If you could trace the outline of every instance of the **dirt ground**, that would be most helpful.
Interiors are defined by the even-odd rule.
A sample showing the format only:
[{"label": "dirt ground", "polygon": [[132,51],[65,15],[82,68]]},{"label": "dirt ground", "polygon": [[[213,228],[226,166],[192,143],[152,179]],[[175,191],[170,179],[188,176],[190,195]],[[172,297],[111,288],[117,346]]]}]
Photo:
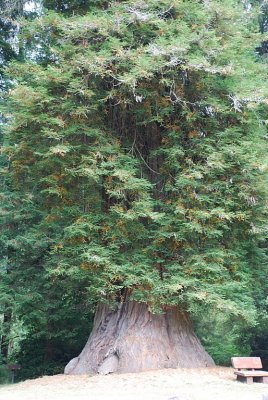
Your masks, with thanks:
[{"label": "dirt ground", "polygon": [[85,375],[73,376],[58,375],[52,376],[46,376],[33,380],[29,380],[17,384],[0,387],[0,400],[116,400],[120,399],[129,400],[230,400],[263,400],[263,395],[268,398],[268,384],[255,383],[251,385],[236,382],[232,368],[215,367],[217,368],[193,369],[170,369],[129,374],[100,376],[89,376]]}]

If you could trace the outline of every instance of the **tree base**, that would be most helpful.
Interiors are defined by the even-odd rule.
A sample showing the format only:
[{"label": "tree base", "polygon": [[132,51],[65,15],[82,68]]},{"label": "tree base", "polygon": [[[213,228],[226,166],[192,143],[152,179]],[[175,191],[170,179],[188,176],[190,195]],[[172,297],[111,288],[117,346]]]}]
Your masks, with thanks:
[{"label": "tree base", "polygon": [[115,312],[104,305],[99,305],[95,317],[93,330],[81,354],[69,362],[65,368],[65,374],[83,374],[88,373],[99,374],[137,372],[147,370],[182,367],[186,368],[205,367],[214,366],[214,362],[204,349],[193,330],[192,325],[187,313],[181,312],[174,308],[167,310],[165,314],[156,315],[149,312],[147,305],[130,301],[121,304]]}]

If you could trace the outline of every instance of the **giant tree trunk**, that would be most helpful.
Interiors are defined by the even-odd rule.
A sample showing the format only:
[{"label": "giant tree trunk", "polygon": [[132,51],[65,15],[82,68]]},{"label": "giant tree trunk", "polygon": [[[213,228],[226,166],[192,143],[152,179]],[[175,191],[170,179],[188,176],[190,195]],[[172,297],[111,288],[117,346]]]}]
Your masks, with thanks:
[{"label": "giant tree trunk", "polygon": [[100,305],[97,310],[94,322],[93,330],[81,354],[69,362],[65,369],[66,374],[100,373],[105,374],[115,372],[119,373],[136,372],[153,369],[184,367],[205,367],[214,365],[212,358],[207,354],[194,332],[189,318],[186,313],[170,308],[165,314],[157,315],[150,313],[146,305],[133,302],[125,302],[115,311],[110,310],[107,306]]}]

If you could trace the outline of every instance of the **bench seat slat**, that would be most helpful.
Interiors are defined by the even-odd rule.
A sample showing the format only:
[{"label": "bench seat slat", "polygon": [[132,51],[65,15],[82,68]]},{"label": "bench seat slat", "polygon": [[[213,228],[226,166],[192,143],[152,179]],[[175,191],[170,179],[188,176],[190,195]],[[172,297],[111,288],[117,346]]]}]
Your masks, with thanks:
[{"label": "bench seat slat", "polygon": [[261,377],[261,376],[265,377],[267,376],[268,378],[268,372],[266,371],[234,371],[235,375],[247,377],[253,376],[251,377]]}]

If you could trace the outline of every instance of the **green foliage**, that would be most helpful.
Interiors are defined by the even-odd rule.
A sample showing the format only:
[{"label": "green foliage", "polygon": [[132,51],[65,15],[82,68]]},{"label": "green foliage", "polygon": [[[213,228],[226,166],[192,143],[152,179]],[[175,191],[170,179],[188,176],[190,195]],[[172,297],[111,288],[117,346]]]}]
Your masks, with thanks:
[{"label": "green foliage", "polygon": [[23,12],[23,6],[26,1],[24,0],[0,0],[0,17],[6,17],[4,18],[13,17],[19,15],[21,15]]},{"label": "green foliage", "polygon": [[196,331],[206,349],[213,358],[217,365],[221,365],[230,366],[231,357],[238,356],[254,356],[261,357],[264,369],[267,369],[268,363],[268,348],[267,311],[264,315],[258,314],[257,318],[257,323],[245,326],[241,320],[240,321],[235,318],[231,318],[227,315],[220,314],[216,315],[211,314],[208,309],[207,313],[203,313],[201,318],[196,314]]},{"label": "green foliage", "polygon": [[10,383],[10,374],[5,365],[4,364],[0,364],[0,385]]},{"label": "green foliage", "polygon": [[90,10],[91,9],[97,6],[106,8],[108,2],[103,0],[48,0],[44,0],[43,3],[44,7],[48,9],[54,10],[54,11],[69,15],[78,14],[83,14]]},{"label": "green foliage", "polygon": [[[155,313],[171,306],[179,306],[194,312],[203,307],[228,316],[239,325],[253,325],[263,292],[263,276],[268,276],[265,243],[267,228],[267,166],[266,123],[262,116],[267,110],[266,66],[256,57],[255,48],[262,38],[238,2],[229,0],[204,2],[194,1],[149,1],[145,3],[134,1],[112,2],[108,8],[103,2],[92,3],[93,10],[84,16],[68,18],[52,13],[25,25],[21,40],[32,44],[35,57],[24,63],[10,63],[9,77],[16,77],[5,112],[12,116],[5,138],[4,154],[8,161],[3,168],[2,251],[4,262],[2,272],[8,288],[5,303],[35,336],[39,331],[42,344],[46,334],[66,336],[59,321],[66,321],[71,307],[70,326],[84,314],[89,317],[97,302],[105,301],[115,305],[127,295],[138,301],[147,303]],[[207,344],[218,361],[225,362],[219,354],[235,352],[234,344],[238,334],[235,328],[225,350],[218,348],[207,338]],[[219,319],[215,334],[218,339],[225,326]],[[29,351],[24,354],[22,348],[20,358],[28,360]],[[27,335],[25,346],[32,341]]]},{"label": "green foliage", "polygon": [[[33,329],[29,331],[24,339],[20,341],[20,346],[18,350],[13,353],[13,358],[17,360],[22,367],[18,372],[17,377],[18,380],[32,379],[44,375],[51,375],[63,373],[65,365],[80,352],[88,337],[88,333],[92,327],[92,318],[88,315],[83,315],[82,319],[76,312],[77,319],[72,313],[72,309],[68,318],[66,317],[67,311],[61,312],[57,309],[54,314],[59,314],[58,319],[59,323],[55,326],[50,325],[48,330],[36,325]],[[29,320],[32,319],[30,315]]]},{"label": "green foliage", "polygon": [[3,364],[3,361],[1,355],[0,356],[0,385],[10,383],[10,373],[8,369],[7,369],[5,364]]},{"label": "green foliage", "polygon": [[[208,352],[212,357],[217,365],[230,366],[231,364],[231,357],[238,356],[249,356],[251,352],[250,340],[241,340],[241,338],[245,332],[245,327],[242,321],[235,318],[231,318],[227,315],[220,314],[214,315],[208,311],[207,313],[202,315],[202,318],[196,316],[196,331],[203,344]],[[247,333],[250,329],[253,333],[255,328],[247,326]]]}]

